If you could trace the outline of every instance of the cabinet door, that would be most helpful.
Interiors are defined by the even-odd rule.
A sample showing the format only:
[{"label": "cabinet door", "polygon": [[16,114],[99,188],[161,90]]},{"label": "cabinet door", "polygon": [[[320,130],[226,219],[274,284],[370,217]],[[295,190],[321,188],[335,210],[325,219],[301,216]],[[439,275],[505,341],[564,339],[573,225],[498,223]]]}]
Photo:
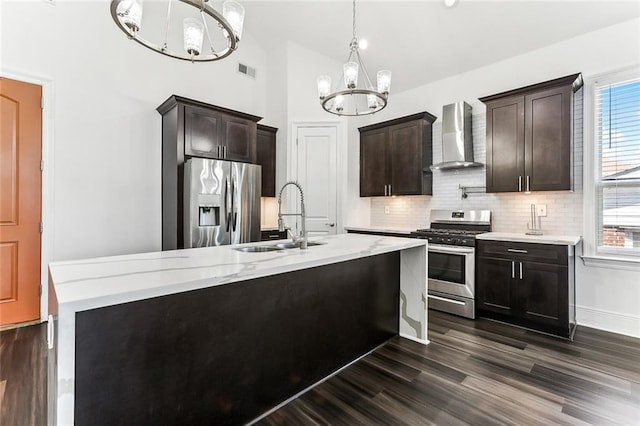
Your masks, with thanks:
[{"label": "cabinet door", "polygon": [[486,121],[487,142],[486,175],[486,192],[513,192],[524,190],[524,96],[513,96],[494,101],[487,104]]},{"label": "cabinet door", "polygon": [[511,260],[477,257],[477,264],[476,286],[477,302],[477,309],[505,315],[512,315],[514,302],[517,296],[513,292],[513,277],[515,273],[515,264]]},{"label": "cabinet door", "polygon": [[569,307],[568,296],[568,270],[567,266],[530,262],[515,262],[522,265],[522,276],[518,270],[516,284],[519,288],[519,299],[517,303],[517,316],[537,325],[568,329],[568,311]]},{"label": "cabinet door", "polygon": [[239,118],[224,114],[222,117],[222,134],[223,144],[225,148],[224,159],[232,161],[238,161],[252,163],[256,163],[256,123],[247,119]]},{"label": "cabinet door", "polygon": [[525,97],[525,176],[527,189],[533,191],[564,190],[571,190],[571,128],[571,86],[565,86],[534,93]]},{"label": "cabinet door", "polygon": [[386,128],[367,131],[361,133],[360,138],[360,197],[377,196],[385,196],[385,186],[389,183],[387,179],[387,167],[386,163],[387,151],[387,138],[388,132]]},{"label": "cabinet door", "polygon": [[184,106],[184,121],[185,155],[192,156],[212,158],[221,158],[220,141],[220,116],[217,112],[194,106]]},{"label": "cabinet door", "polygon": [[422,195],[422,121],[415,121],[413,122],[400,124],[389,127],[389,136],[388,155],[390,178],[389,182],[391,185],[391,195]]},{"label": "cabinet door", "polygon": [[270,130],[262,129],[258,127],[257,131],[256,152],[256,163],[262,166],[262,188],[261,197],[275,197],[276,164],[276,134],[274,130]]}]

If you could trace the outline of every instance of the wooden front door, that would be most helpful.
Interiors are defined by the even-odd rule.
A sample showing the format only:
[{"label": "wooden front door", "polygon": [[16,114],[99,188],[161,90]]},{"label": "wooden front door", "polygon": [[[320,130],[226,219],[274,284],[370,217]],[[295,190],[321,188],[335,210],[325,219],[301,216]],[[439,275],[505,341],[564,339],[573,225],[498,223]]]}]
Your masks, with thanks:
[{"label": "wooden front door", "polygon": [[41,212],[41,179],[42,115],[41,107],[42,87],[4,78],[0,78],[0,264],[0,325],[19,323],[38,319],[40,314],[41,236],[40,232]]}]

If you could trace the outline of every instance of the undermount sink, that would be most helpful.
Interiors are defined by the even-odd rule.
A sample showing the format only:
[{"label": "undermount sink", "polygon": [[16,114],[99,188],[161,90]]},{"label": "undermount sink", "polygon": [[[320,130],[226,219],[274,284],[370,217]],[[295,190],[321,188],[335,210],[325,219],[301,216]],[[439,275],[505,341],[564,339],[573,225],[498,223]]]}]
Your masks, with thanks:
[{"label": "undermount sink", "polygon": [[[234,248],[234,250],[244,252],[254,253],[259,252],[266,252],[297,248],[300,248],[300,244],[291,242],[284,242],[273,245],[260,245],[240,247]],[[308,247],[326,244],[325,242],[314,242],[310,241],[307,243]]]},{"label": "undermount sink", "polygon": [[280,250],[280,248],[273,246],[248,246],[244,247],[240,247],[234,248],[234,250],[244,252],[264,252],[275,251]]},{"label": "undermount sink", "polygon": [[[301,243],[285,242],[283,243],[279,243],[274,246],[280,249],[286,249],[299,248]],[[308,247],[325,244],[327,243],[322,242],[316,242],[308,241],[307,244]]]}]

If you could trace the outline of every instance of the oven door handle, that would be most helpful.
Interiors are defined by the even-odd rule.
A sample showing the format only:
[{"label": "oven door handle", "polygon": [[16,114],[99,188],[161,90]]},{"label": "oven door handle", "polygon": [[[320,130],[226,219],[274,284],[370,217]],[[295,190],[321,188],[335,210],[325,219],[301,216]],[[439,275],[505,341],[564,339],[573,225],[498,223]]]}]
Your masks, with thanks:
[{"label": "oven door handle", "polygon": [[428,252],[440,253],[447,254],[473,254],[476,250],[473,248],[466,248],[451,246],[432,245],[428,245],[427,248]]},{"label": "oven door handle", "polygon": [[428,298],[436,300],[438,300],[450,303],[461,305],[466,305],[466,303],[461,301],[445,298],[433,295],[428,295]]}]

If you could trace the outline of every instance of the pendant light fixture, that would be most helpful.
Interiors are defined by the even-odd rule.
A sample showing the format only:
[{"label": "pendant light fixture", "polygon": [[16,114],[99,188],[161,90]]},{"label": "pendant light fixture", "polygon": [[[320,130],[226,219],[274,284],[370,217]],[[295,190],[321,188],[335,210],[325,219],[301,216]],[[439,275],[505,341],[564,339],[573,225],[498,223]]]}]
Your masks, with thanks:
[{"label": "pendant light fixture", "polygon": [[[360,43],[356,35],[356,13],[355,0],[353,0],[353,36],[349,45],[350,52],[347,61],[343,67],[342,77],[338,81],[336,90],[332,91],[332,82],[330,76],[324,75],[317,78],[318,95],[323,109],[332,114],[344,116],[356,116],[372,114],[381,110],[386,106],[391,83],[391,71],[386,70],[378,71],[377,76],[377,88],[373,86],[359,53]],[[344,88],[339,87],[344,82]],[[359,79],[363,84],[359,86]]]},{"label": "pendant light fixture", "polygon": [[[156,1],[148,2],[151,11],[143,29],[143,0],[111,0],[111,17],[120,29],[131,39],[156,52],[175,58],[195,62],[215,61],[225,58],[235,51],[242,36],[244,16],[245,12],[243,6],[232,0],[224,2],[221,14],[210,6],[207,0],[168,0],[164,3]],[[180,18],[182,25],[181,33],[172,21],[172,14]],[[150,41],[152,35],[161,40],[157,42]]]}]

